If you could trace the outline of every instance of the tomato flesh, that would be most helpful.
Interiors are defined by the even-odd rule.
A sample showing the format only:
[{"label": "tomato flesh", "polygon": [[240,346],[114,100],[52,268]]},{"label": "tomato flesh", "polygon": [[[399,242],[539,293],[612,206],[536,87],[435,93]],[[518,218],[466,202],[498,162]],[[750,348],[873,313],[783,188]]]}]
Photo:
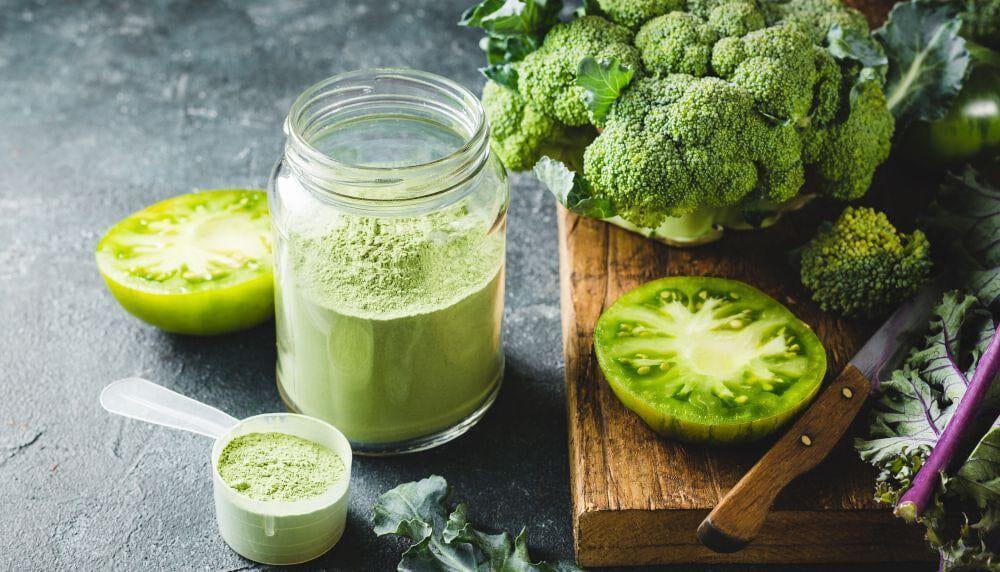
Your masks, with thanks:
[{"label": "tomato flesh", "polygon": [[624,295],[601,315],[595,333],[595,348],[598,362],[616,396],[659,434],[685,441],[723,444],[754,441],[774,432],[804,407],[817,393],[826,370],[826,353],[815,333],[781,304],[756,289],[737,281],[704,277],[671,277],[649,282]]},{"label": "tomato flesh", "polygon": [[111,228],[99,242],[96,253],[98,267],[111,292],[123,307],[138,318],[167,331],[184,334],[209,335],[241,330],[263,322],[274,314],[271,231],[265,192],[257,190],[211,190],[174,197],[132,214]]}]

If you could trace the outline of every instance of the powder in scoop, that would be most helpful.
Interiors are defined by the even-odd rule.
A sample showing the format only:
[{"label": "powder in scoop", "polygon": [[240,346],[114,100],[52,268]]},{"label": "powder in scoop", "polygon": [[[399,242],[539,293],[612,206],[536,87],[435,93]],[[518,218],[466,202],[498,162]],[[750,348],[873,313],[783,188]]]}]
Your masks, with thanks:
[{"label": "powder in scoop", "polygon": [[340,457],[329,449],[316,443],[296,436],[275,432],[245,434],[235,438],[228,443],[219,457],[218,470],[224,482],[237,491],[255,500],[293,502],[322,494],[343,476],[345,467]]}]

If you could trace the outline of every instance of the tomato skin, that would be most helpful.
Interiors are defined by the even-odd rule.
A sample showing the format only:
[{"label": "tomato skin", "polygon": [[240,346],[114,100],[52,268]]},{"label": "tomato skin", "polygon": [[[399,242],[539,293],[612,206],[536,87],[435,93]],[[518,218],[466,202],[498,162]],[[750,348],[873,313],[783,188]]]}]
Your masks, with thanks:
[{"label": "tomato skin", "polygon": [[[246,329],[268,321],[274,314],[274,291],[266,194],[260,190],[220,189],[203,191],[170,198],[128,215],[108,230],[96,247],[95,256],[99,271],[110,292],[125,310],[145,322],[171,333],[204,336],[222,334]],[[207,279],[199,276],[185,279],[176,271],[161,278],[139,276],[130,266],[127,251],[139,237],[152,236],[161,243],[150,249],[155,255],[164,253],[164,244],[170,244],[170,237],[161,237],[150,227],[159,222],[181,228],[184,223],[177,221],[187,216],[198,218],[198,213],[208,213],[199,220],[204,225],[186,228],[208,229],[204,243],[188,240],[188,245],[197,244],[195,250],[219,248],[220,235],[224,250],[247,252],[239,247],[251,244],[253,256],[229,267],[217,277]],[[180,258],[191,263],[186,254]]]},{"label": "tomato skin", "polygon": [[987,158],[1000,154],[1000,55],[983,47],[968,43],[967,47],[972,57],[972,67],[965,84],[946,115],[942,118],[931,122],[921,121],[914,123],[908,127],[900,144],[900,153],[913,163],[937,165],[959,163],[983,157]]},{"label": "tomato skin", "polygon": [[[820,389],[827,366],[826,353],[819,339],[806,324],[797,319],[787,308],[757,289],[738,281],[706,277],[668,277],[646,283],[625,294],[602,314],[595,329],[594,342],[598,364],[615,396],[629,409],[636,413],[650,428],[662,436],[684,442],[714,445],[728,445],[753,442],[772,434],[786,424],[810,403]],[[621,330],[621,317],[627,310],[618,313],[615,307],[647,304],[663,288],[681,291],[691,295],[702,290],[728,294],[736,298],[735,304],[769,316],[794,334],[796,343],[803,347],[802,357],[808,363],[802,376],[781,397],[753,386],[747,393],[749,400],[746,410],[739,413],[727,412],[724,408],[698,412],[676,401],[644,395],[641,383],[629,369],[613,357],[616,336]]]},{"label": "tomato skin", "polygon": [[271,318],[274,312],[274,299],[273,278],[268,273],[222,290],[205,290],[179,294],[164,294],[131,288],[104,275],[105,282],[116,299],[129,313],[147,323],[168,332],[179,334],[209,336],[244,330],[260,324]]}]

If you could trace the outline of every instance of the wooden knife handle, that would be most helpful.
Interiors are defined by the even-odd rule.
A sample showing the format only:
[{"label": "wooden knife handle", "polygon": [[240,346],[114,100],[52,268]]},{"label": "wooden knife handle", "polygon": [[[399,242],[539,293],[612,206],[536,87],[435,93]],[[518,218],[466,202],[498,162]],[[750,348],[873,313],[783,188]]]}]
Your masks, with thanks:
[{"label": "wooden knife handle", "polygon": [[777,495],[791,480],[813,468],[824,459],[850,426],[871,390],[871,384],[857,368],[849,363],[838,377],[825,389],[806,411],[722,499],[700,525],[697,531],[698,538],[705,546],[717,552],[734,552],[740,550],[755,537],[762,525]]}]

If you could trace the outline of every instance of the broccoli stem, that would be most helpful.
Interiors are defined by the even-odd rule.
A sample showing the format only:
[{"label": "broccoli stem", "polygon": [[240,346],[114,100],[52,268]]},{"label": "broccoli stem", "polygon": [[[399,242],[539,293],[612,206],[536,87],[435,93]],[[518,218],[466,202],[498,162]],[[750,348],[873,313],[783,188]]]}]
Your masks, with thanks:
[{"label": "broccoli stem", "polygon": [[972,426],[1000,368],[1000,326],[994,333],[974,372],[967,391],[962,398],[953,416],[947,424],[934,448],[916,475],[911,486],[900,499],[895,508],[895,514],[910,522],[920,518],[930,502],[941,474],[947,467]]}]

